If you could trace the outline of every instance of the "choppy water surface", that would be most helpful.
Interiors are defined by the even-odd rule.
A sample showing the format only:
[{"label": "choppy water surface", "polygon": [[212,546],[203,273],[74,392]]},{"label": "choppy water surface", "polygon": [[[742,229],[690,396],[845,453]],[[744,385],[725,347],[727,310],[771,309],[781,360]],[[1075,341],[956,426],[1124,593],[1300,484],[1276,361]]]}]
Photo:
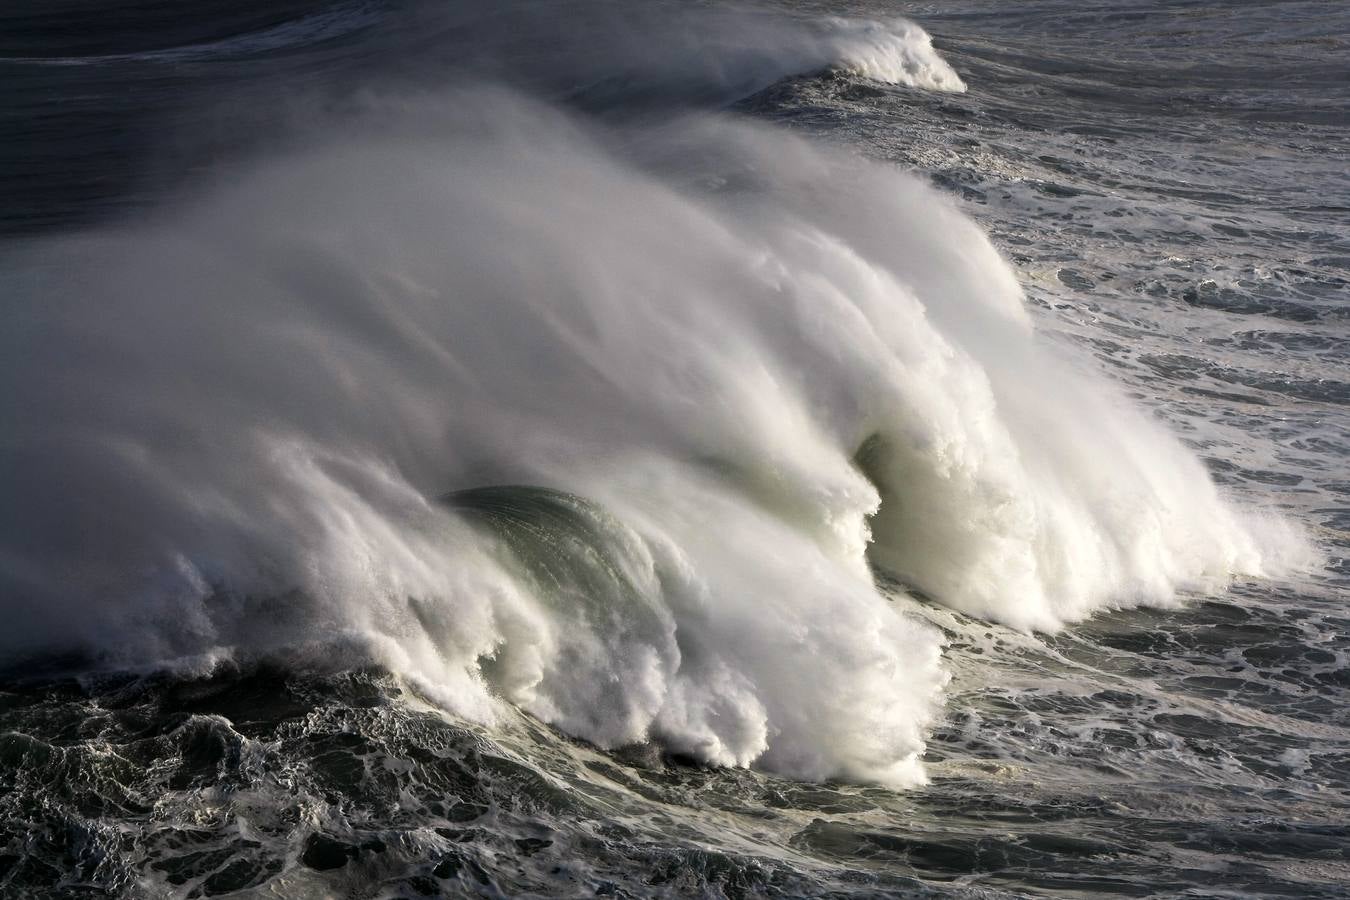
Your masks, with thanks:
[{"label": "choppy water surface", "polygon": [[[192,23],[151,4],[117,12],[73,1],[0,17],[4,276],[17,310],[9,350],[3,585],[10,624],[0,716],[0,890],[8,896],[1030,896],[1341,897],[1350,895],[1350,456],[1350,13],[1338,3],[808,4],[748,11],[584,6],[564,21],[528,8],[383,4],[204,5]],[[989,234],[1010,275],[955,214],[894,170],[931,182]],[[1015,275],[1037,336],[1017,318]]]}]

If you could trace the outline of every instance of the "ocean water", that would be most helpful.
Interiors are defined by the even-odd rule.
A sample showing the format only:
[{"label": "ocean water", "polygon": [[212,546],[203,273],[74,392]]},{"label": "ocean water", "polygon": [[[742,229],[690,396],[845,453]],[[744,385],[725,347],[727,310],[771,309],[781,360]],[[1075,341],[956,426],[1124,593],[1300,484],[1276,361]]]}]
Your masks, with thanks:
[{"label": "ocean water", "polygon": [[0,378],[0,895],[18,897],[1347,897],[1350,889],[1350,7],[1336,2],[1029,2],[503,3],[409,0],[255,3],[61,0],[0,10]]}]

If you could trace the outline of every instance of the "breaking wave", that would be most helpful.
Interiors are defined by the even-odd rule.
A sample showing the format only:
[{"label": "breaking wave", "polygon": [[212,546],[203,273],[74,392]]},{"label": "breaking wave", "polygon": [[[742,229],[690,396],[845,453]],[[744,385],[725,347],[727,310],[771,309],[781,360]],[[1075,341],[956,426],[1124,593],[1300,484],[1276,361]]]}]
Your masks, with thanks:
[{"label": "breaking wave", "polygon": [[[687,116],[661,126],[596,124],[499,89],[368,99],[362,112],[309,133],[303,146],[250,164],[208,193],[140,221],[7,249],[10,321],[0,338],[10,436],[0,448],[0,594],[10,628],[0,635],[3,658],[77,649],[106,666],[208,670],[221,659],[365,660],[395,669],[456,714],[490,723],[510,704],[606,748],[652,740],[706,762],[904,784],[922,781],[923,736],[944,686],[940,634],[897,609],[875,586],[875,566],[939,604],[1024,629],[1054,629],[1110,605],[1173,603],[1178,593],[1297,562],[1302,542],[1278,520],[1234,509],[1183,445],[1106,383],[1037,340],[1013,273],[974,224],[916,178],[761,127],[713,116]],[[951,70],[879,49],[851,59],[876,77],[953,87]]]},{"label": "breaking wave", "polygon": [[830,22],[835,50],[833,65],[845,71],[886,83],[939,91],[962,93],[968,88],[963,80],[933,48],[931,38],[922,28],[901,19],[886,23],[864,20],[841,20]]}]

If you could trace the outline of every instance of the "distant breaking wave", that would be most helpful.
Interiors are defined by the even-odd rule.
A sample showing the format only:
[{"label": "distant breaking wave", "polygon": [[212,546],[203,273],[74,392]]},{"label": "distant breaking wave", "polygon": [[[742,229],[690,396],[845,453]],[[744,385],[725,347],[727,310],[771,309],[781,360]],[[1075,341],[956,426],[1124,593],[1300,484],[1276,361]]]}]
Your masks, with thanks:
[{"label": "distant breaking wave", "polygon": [[834,43],[834,57],[829,64],[842,70],[886,83],[939,91],[962,93],[967,90],[966,84],[944,59],[934,50],[930,36],[920,27],[904,20],[882,23],[865,20],[836,19],[827,24],[829,40]]},{"label": "distant breaking wave", "polygon": [[[913,177],[727,117],[684,116],[662,126],[596,125],[502,89],[382,97],[195,199],[137,222],[7,250],[11,317],[0,339],[10,436],[0,449],[0,595],[10,627],[0,635],[3,659],[75,649],[106,665],[207,670],[221,659],[370,662],[394,668],[456,714],[491,723],[508,703],[606,748],[653,739],[706,762],[905,784],[922,781],[923,738],[945,683],[939,634],[899,613],[874,586],[873,565],[950,608],[1023,628],[1055,629],[1105,606],[1173,602],[1178,592],[1298,563],[1302,543],[1282,522],[1234,510],[1182,444],[1106,384],[1043,346],[1032,329],[1013,273],[974,224]],[[829,25],[820,57],[893,82],[950,89],[963,86],[918,30]]]},{"label": "distant breaking wave", "polygon": [[[689,90],[718,85],[735,98],[757,91],[784,77],[835,69],[889,84],[939,91],[964,92],[966,84],[934,49],[929,35],[918,25],[899,19],[884,22],[836,17],[819,21],[793,21],[734,11],[689,16],[663,11],[662,18],[647,21],[639,9],[581,29],[564,16],[551,18],[532,5],[519,29],[507,28],[521,68],[537,66],[542,57],[569,79],[588,66],[603,66],[589,77],[600,84],[628,84],[631,78]],[[259,31],[216,40],[132,53],[0,57],[2,63],[56,66],[127,64],[172,64],[229,60],[270,52],[286,51],[376,27],[388,18],[388,11],[372,3],[341,3],[329,9]],[[457,48],[470,65],[479,57],[511,55],[489,40],[486,45]],[[457,24],[454,17],[438,9],[430,21],[442,29]],[[537,35],[522,48],[514,31],[548,30]],[[569,29],[584,32],[584,44],[573,44]],[[483,5],[468,4],[466,8],[482,14]],[[596,33],[608,30],[609,38],[597,40]],[[503,12],[486,7],[494,17]]]}]

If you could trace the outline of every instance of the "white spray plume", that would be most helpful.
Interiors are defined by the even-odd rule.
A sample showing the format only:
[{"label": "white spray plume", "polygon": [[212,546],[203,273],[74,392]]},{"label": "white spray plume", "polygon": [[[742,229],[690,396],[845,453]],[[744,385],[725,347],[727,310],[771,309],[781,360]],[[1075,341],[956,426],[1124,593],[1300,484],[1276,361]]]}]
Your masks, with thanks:
[{"label": "white spray plume", "polygon": [[946,60],[941,57],[933,47],[930,35],[916,24],[903,20],[880,22],[865,20],[835,19],[827,22],[837,68],[885,83],[952,93],[964,93],[968,87]]},{"label": "white spray plume", "polygon": [[[596,127],[502,91],[383,102],[289,155],[257,163],[208,195],[142,222],[10,248],[3,261],[11,313],[0,340],[7,393],[0,534],[3,657],[74,646],[124,666],[302,651],[375,661],[405,673],[456,713],[490,722],[504,700],[605,747],[652,738],[710,762],[908,784],[922,780],[923,737],[944,683],[938,634],[903,616],[874,588],[868,557],[943,604],[1019,627],[1055,628],[1110,603],[1169,602],[1177,590],[1268,568],[1286,547],[1259,538],[1178,442],[1095,378],[1063,362],[1036,340],[1012,273],[976,226],[915,178],[769,130],[711,117],[686,117],[665,127]],[[512,568],[498,543],[436,497],[487,484],[535,484],[589,499],[604,525],[577,552],[601,554],[630,597],[577,610]]]}]

